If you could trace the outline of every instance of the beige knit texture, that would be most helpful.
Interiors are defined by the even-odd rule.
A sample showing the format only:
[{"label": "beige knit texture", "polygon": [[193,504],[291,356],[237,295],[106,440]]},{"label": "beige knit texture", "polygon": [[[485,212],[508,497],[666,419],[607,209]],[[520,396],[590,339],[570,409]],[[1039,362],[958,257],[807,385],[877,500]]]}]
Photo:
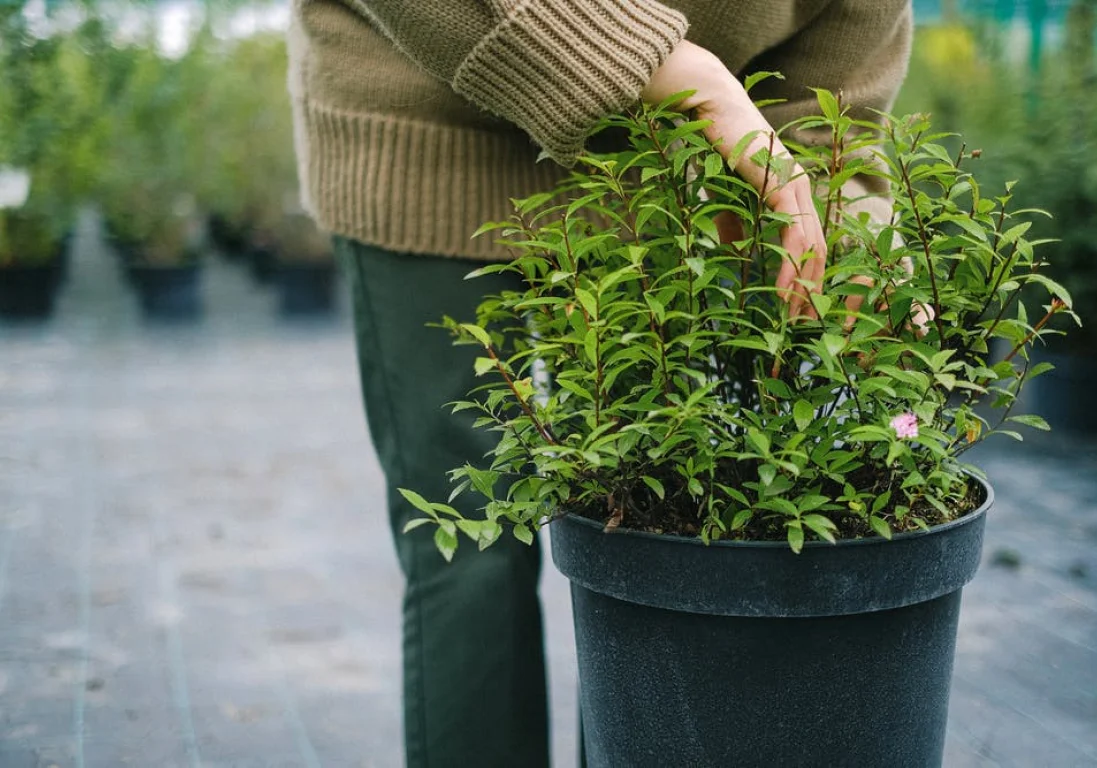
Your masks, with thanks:
[{"label": "beige knit texture", "polygon": [[605,0],[585,3],[572,0],[544,0],[522,3],[487,34],[458,68],[452,85],[457,93],[524,128],[552,159],[566,165],[573,163],[590,129],[601,117],[621,110],[637,101],[640,93],[657,68],[683,36],[687,27],[685,17],[660,5],[632,0]]},{"label": "beige knit texture", "polygon": [[[817,110],[810,86],[840,90],[862,118],[890,107],[908,59],[912,19],[908,2],[899,0],[555,0],[294,0],[290,33],[290,82],[303,201],[327,230],[396,251],[487,259],[508,259],[509,253],[486,238],[469,239],[482,222],[508,218],[512,200],[549,188],[567,172],[553,161],[537,161],[540,150],[560,162],[571,162],[599,117],[630,105],[689,25],[688,38],[712,51],[739,76],[758,70],[781,70],[787,79],[766,81],[756,97],[786,100],[765,112],[776,126]],[[865,190],[880,191],[869,177],[860,180]],[[826,137],[796,136],[799,141],[821,141]]]}]

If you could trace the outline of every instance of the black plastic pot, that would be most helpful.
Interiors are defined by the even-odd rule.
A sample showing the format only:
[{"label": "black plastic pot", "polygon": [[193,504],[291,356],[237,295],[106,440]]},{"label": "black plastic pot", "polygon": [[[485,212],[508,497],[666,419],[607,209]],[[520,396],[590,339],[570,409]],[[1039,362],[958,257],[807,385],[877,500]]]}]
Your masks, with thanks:
[{"label": "black plastic pot", "polygon": [[72,249],[73,234],[70,230],[63,235],[58,245],[57,259],[54,271],[54,278],[59,287],[66,282],[71,271]]},{"label": "black plastic pot", "polygon": [[1055,353],[1038,350],[1030,355],[1033,362],[1050,362],[1056,367],[1025,384],[1021,397],[1021,412],[1030,411],[1043,416],[1054,430],[1083,434],[1097,434],[1097,411],[1093,408],[1091,394],[1097,384],[1097,350],[1090,356]]},{"label": "black plastic pot", "polygon": [[195,320],[202,314],[202,306],[200,288],[201,269],[199,264],[191,263],[186,265],[169,266],[131,265],[130,273],[139,296],[143,314],[149,320],[161,322],[175,322]]},{"label": "black plastic pot", "polygon": [[236,224],[221,214],[209,214],[207,222],[207,229],[210,240],[222,256],[230,260],[237,260],[247,253],[247,232],[245,228]]},{"label": "black plastic pot", "polygon": [[279,293],[279,311],[282,316],[290,317],[313,316],[330,314],[334,307],[334,279],[335,269],[333,263],[289,263],[283,262],[278,269],[277,278]]},{"label": "black plastic pot", "polygon": [[0,268],[0,317],[15,320],[41,320],[52,316],[54,301],[59,285],[57,264],[52,262],[42,266],[17,266]]},{"label": "black plastic pot", "polygon": [[797,556],[783,543],[719,542],[706,546],[698,540],[629,532],[603,534],[600,524],[571,515],[552,524],[553,562],[571,581],[580,677],[580,701],[588,768],[831,766],[925,768],[941,765],[961,590],[976,572],[981,553],[985,515],[993,500],[990,488],[980,509],[957,521],[920,533],[828,544],[812,542]]},{"label": "black plastic pot", "polygon": [[278,262],[276,254],[272,248],[264,246],[252,246],[248,253],[250,273],[255,281],[261,284],[268,284],[272,282],[278,269]]}]

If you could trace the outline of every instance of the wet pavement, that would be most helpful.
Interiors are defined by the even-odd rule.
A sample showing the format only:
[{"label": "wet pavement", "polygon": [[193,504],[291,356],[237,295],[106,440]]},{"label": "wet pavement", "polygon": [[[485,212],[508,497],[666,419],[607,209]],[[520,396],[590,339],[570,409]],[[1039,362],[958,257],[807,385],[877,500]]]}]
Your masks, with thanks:
[{"label": "wet pavement", "polygon": [[[89,216],[76,238],[74,264],[54,320],[41,327],[0,327],[0,767],[351,766],[399,767],[399,608],[401,583],[384,517],[381,478],[362,419],[346,301],[329,321],[287,324],[276,319],[274,295],[253,285],[240,267],[211,259],[206,269],[206,317],[193,327],[147,327]],[[1059,434],[1017,446],[999,443],[977,456],[996,489],[983,568],[964,594],[945,766],[1097,766],[1097,440]],[[574,766],[576,750],[575,670],[566,582],[547,564],[544,580],[556,767]]]}]

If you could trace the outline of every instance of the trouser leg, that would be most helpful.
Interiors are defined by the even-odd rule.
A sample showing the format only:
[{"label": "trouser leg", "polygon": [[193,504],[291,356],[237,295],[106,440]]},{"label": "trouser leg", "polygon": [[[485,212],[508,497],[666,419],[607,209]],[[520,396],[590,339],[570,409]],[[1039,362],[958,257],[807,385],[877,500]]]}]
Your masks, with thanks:
[{"label": "trouser leg", "polygon": [[[471,541],[463,539],[453,562],[447,565],[432,543],[433,526],[423,526],[406,535],[400,533],[408,520],[420,516],[395,489],[410,487],[432,501],[446,501],[450,488],[445,472],[467,462],[480,462],[498,434],[472,429],[470,413],[451,414],[445,404],[463,398],[478,383],[471,368],[476,351],[472,346],[454,347],[446,330],[424,326],[445,316],[470,320],[482,295],[517,286],[508,274],[463,281],[475,262],[395,253],[336,238],[337,253],[351,281],[362,384],[370,433],[386,478],[389,516],[406,585],[404,601],[404,720],[407,768],[540,768],[548,765],[547,709],[541,614],[538,593],[540,551],[536,542],[529,548],[507,534],[489,550],[479,553]],[[472,515],[478,500],[466,494],[454,506]]]}]

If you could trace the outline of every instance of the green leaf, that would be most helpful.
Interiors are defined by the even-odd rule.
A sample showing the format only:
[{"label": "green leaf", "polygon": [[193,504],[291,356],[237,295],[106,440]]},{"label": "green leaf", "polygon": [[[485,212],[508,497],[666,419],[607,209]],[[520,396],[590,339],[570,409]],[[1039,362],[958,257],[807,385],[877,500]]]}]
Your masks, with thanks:
[{"label": "green leaf", "polygon": [[882,538],[889,540],[892,538],[892,531],[890,526],[887,521],[880,517],[875,515],[870,515],[869,519],[869,523],[875,533]]},{"label": "green leaf", "polygon": [[663,138],[664,145],[670,145],[675,141],[690,134],[699,133],[706,127],[712,124],[712,120],[696,120],[684,122],[678,125]]},{"label": "green leaf", "polygon": [[768,436],[761,431],[753,427],[748,430],[747,439],[762,455],[768,455],[770,450],[770,440]]},{"label": "green leaf", "polygon": [[478,548],[482,551],[499,539],[502,532],[502,527],[499,523],[490,520],[484,522],[480,530],[480,536],[478,544]]},{"label": "green leaf", "polygon": [[705,270],[705,260],[700,257],[690,257],[685,259],[685,262],[690,269],[699,277],[703,275]]},{"label": "green leaf", "polygon": [[1044,418],[1034,414],[1024,414],[1008,417],[1008,421],[1014,422],[1040,430],[1045,431],[1049,431],[1050,427]]},{"label": "green leaf", "polygon": [[576,382],[570,379],[558,378],[555,383],[562,388],[570,392],[591,402],[594,402],[594,395]]},{"label": "green leaf", "polygon": [[498,480],[501,473],[497,471],[487,470],[482,470],[468,465],[467,470],[467,474],[473,485],[478,492],[489,499],[494,499],[494,485]]},{"label": "green leaf", "polygon": [[652,477],[646,475],[642,476],[642,480],[658,497],[662,501],[665,497],[665,491],[664,487],[660,481]]},{"label": "green leaf", "polygon": [[788,527],[787,538],[789,545],[794,553],[799,554],[802,550],[804,542],[804,534],[799,520],[793,520],[786,523]]},{"label": "green leaf", "polygon": [[526,525],[520,524],[516,524],[513,528],[513,533],[514,537],[524,544],[531,545],[534,539],[534,534]]},{"label": "green leaf", "polygon": [[704,173],[706,177],[712,177],[717,176],[723,173],[725,169],[723,158],[719,154],[713,153],[705,157],[704,168]]},{"label": "green leaf", "polygon": [[448,563],[451,562],[458,545],[456,534],[441,527],[434,532],[434,542],[436,547]]},{"label": "green leaf", "polygon": [[828,518],[822,515],[815,513],[803,515],[800,519],[803,524],[809,528],[819,536],[830,543],[835,543],[835,538],[833,532],[837,530],[837,526]]},{"label": "green leaf", "polygon": [[477,357],[474,363],[474,368],[476,376],[481,376],[491,371],[496,370],[496,366],[495,361],[490,358],[481,357]]},{"label": "green leaf", "polygon": [[595,365],[598,357],[598,334],[596,328],[590,328],[587,332],[585,337],[584,344],[585,351],[591,365]]},{"label": "green leaf", "polygon": [[474,541],[478,541],[480,537],[482,527],[490,521],[478,520],[459,519],[455,521],[457,528],[467,536]]},{"label": "green leaf", "polygon": [[436,512],[428,501],[416,492],[402,488],[397,489],[403,497],[416,508],[430,516],[431,519],[437,520],[438,516]]},{"label": "green leaf", "polygon": [[822,336],[822,342],[827,352],[833,357],[838,357],[846,345],[846,338],[830,333],[824,333]]},{"label": "green leaf", "polygon": [[836,98],[832,92],[819,88],[812,88],[816,95],[823,115],[830,121],[837,121],[839,116],[839,106]]},{"label": "green leaf", "polygon": [[527,401],[534,395],[534,386],[531,378],[517,379],[513,383],[515,389],[522,400]]},{"label": "green leaf", "polygon": [[825,318],[831,307],[833,301],[831,297],[823,294],[816,294],[812,293],[810,297],[812,304],[820,319]]},{"label": "green leaf", "polygon": [[803,431],[807,429],[815,419],[815,409],[805,400],[801,399],[796,401],[793,407],[793,417],[798,430]]},{"label": "green leaf", "polygon": [[491,347],[491,340],[489,335],[486,330],[476,325],[466,323],[459,326],[461,329],[468,333],[479,342],[486,347]]},{"label": "green leaf", "polygon": [[704,493],[703,487],[699,480],[695,477],[692,477],[688,479],[687,488],[690,494],[694,497],[701,497]]},{"label": "green leaf", "polygon": [[598,319],[598,303],[594,296],[588,291],[578,287],[575,291],[576,296],[589,316],[593,319]]},{"label": "green leaf", "polygon": [[744,89],[748,92],[758,83],[770,78],[776,78],[782,80],[786,79],[782,73],[774,71],[757,71],[748,75],[743,81]]},{"label": "green leaf", "polygon": [[437,522],[429,518],[417,518],[412,520],[411,520],[404,526],[403,531],[405,534],[428,523]]},{"label": "green leaf", "polygon": [[890,501],[892,495],[890,490],[888,490],[876,497],[873,502],[871,508],[871,513],[876,513],[886,508],[887,505]]},{"label": "green leaf", "polygon": [[777,468],[770,464],[763,464],[758,468],[759,477],[764,487],[772,484],[777,472]]},{"label": "green leaf", "polygon": [[731,530],[737,530],[745,526],[753,516],[753,511],[749,509],[741,509],[734,516],[731,525]]},{"label": "green leaf", "polygon": [[659,300],[649,293],[644,294],[645,301],[655,317],[657,323],[662,324],[665,322],[665,307]]}]

